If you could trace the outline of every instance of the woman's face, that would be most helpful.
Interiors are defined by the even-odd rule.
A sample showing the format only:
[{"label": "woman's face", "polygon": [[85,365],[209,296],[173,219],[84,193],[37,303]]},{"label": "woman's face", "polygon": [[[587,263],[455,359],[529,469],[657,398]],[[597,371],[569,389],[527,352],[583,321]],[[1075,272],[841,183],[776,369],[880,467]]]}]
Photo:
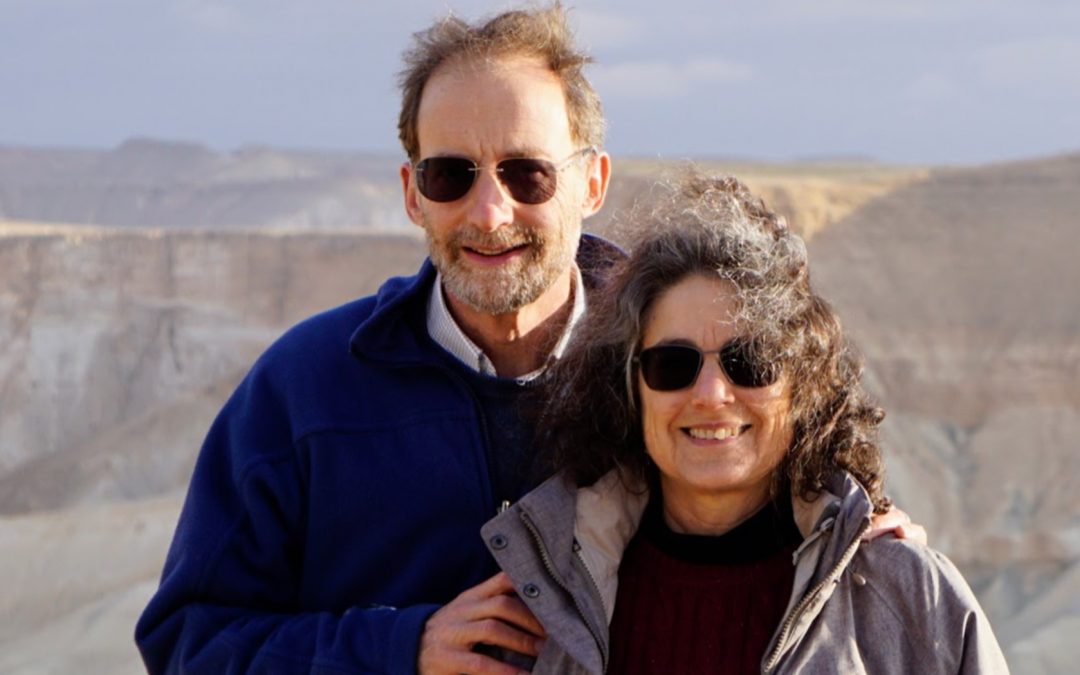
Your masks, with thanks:
[{"label": "woman's face", "polygon": [[[731,497],[745,506],[757,506],[767,499],[771,477],[791,443],[789,382],[784,375],[768,386],[753,388],[733,385],[714,354],[706,354],[703,365],[694,383],[676,391],[653,391],[638,372],[644,439],[648,454],[659,469],[665,507],[673,504],[718,503],[717,497]],[[733,319],[737,306],[730,282],[695,274],[672,286],[656,300],[644,325],[642,348],[671,343],[691,345],[703,351],[716,351],[740,334]]]}]

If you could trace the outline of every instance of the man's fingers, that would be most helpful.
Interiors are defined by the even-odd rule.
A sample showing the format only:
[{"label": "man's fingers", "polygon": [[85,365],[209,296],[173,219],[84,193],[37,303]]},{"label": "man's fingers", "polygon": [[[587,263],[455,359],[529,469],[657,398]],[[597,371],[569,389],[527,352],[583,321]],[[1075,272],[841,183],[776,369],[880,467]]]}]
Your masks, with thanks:
[{"label": "man's fingers", "polygon": [[892,505],[885,513],[874,515],[872,519],[875,529],[891,529],[902,526],[911,522],[911,518],[907,513]]},{"label": "man's fingers", "polygon": [[516,668],[500,662],[495,658],[472,651],[477,644],[489,645],[532,656],[538,655],[545,635],[542,627],[527,607],[513,592],[513,586],[506,573],[499,573],[462,593],[452,601],[434,613],[428,620],[421,635],[418,665],[421,675],[437,675],[463,673],[475,673],[479,675],[508,675],[519,672]]},{"label": "man's fingers", "polygon": [[925,546],[928,544],[928,537],[927,530],[919,524],[910,523],[897,529],[897,535],[899,538],[906,539]]},{"label": "man's fingers", "polygon": [[437,632],[432,636],[442,642],[470,648],[481,643],[502,647],[534,656],[538,654],[545,634],[541,625],[518,598],[503,595],[492,598],[471,608],[469,615],[460,617],[451,622],[437,622],[432,628]]},{"label": "man's fingers", "polygon": [[505,572],[500,572],[482,583],[467,590],[445,608],[458,620],[471,621],[493,618],[501,620],[542,638],[545,633],[541,625],[529,609],[514,593],[513,583]]},{"label": "man's fingers", "polygon": [[469,624],[464,634],[467,638],[467,643],[471,645],[484,644],[504,648],[532,656],[537,656],[543,644],[543,640],[535,635],[521,630],[502,621],[495,619],[485,619]]},{"label": "man's fingers", "polygon": [[460,672],[469,675],[527,675],[527,672],[513,666],[476,652],[470,652],[462,656],[463,668]]},{"label": "man's fingers", "polygon": [[499,595],[487,601],[481,611],[481,616],[488,617],[494,617],[519,628],[535,636],[544,637],[545,633],[543,627],[526,605],[515,595]]},{"label": "man's fingers", "polygon": [[439,652],[421,653],[418,662],[418,670],[421,675],[463,674],[468,675],[521,675],[525,672],[513,666],[476,652],[456,650],[446,650]]},{"label": "man's fingers", "polygon": [[464,599],[478,599],[507,593],[513,591],[513,584],[508,575],[501,571],[488,579],[461,593],[458,597]]},{"label": "man's fingers", "polygon": [[538,656],[543,640],[494,618],[486,618],[466,622],[431,625],[430,621],[422,636],[418,661],[419,672],[425,675],[449,673],[474,673],[478,675],[511,675],[521,671],[492,657],[472,650],[476,645],[481,644],[510,650],[532,656]]},{"label": "man's fingers", "polygon": [[871,529],[864,535],[863,539],[868,541],[887,534],[892,534],[898,538],[904,538],[923,545],[927,543],[926,531],[922,526],[912,523],[909,515],[892,505],[886,513],[873,515]]}]

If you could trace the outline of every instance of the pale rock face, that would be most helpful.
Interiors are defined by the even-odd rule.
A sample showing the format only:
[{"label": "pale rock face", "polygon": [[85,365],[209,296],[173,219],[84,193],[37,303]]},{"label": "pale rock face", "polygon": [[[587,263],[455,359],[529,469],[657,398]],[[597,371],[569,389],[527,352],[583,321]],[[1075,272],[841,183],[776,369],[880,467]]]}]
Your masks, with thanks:
[{"label": "pale rock face", "polygon": [[289,325],[317,311],[373,292],[385,278],[417,269],[424,252],[420,237],[327,233],[311,237],[285,233],[116,230],[83,226],[16,226],[0,223],[0,571],[7,589],[0,596],[0,673],[143,673],[132,638],[134,622],[155,588],[197,450],[215,414],[258,354]]},{"label": "pale rock face", "polygon": [[[173,195],[141,207],[164,218],[216,217],[226,213],[261,231],[111,229],[88,226],[17,226],[0,221],[0,579],[0,673],[141,673],[131,636],[135,619],[154,589],[196,452],[213,416],[260,351],[291,324],[320,310],[371,292],[388,276],[415,272],[424,253],[417,228],[397,237],[326,231],[304,235],[289,229],[340,220],[354,205],[331,190],[302,191],[331,174],[347,182],[363,161],[250,148],[226,158],[192,146],[169,149],[138,141],[103,156],[76,152],[52,159],[0,152],[0,183],[0,212],[30,201],[33,181],[63,183],[52,169],[59,166]],[[981,599],[1016,673],[1070,673],[1080,653],[1080,455],[1075,438],[1080,437],[1080,266],[1075,265],[1075,214],[1080,212],[1080,156],[1038,162],[936,172],[725,166],[765,193],[810,240],[813,280],[836,306],[867,359],[867,385],[889,411],[885,430],[889,493],[929,531],[931,544],[955,560]],[[656,174],[657,164],[620,163],[609,205],[589,229],[609,231],[609,223]],[[78,189],[54,209],[119,214],[125,206]],[[388,220],[404,213],[384,184],[352,185],[370,209],[383,209]],[[208,182],[196,193],[167,192],[193,174]],[[207,185],[241,187],[226,199]],[[260,180],[275,188],[251,189]]]},{"label": "pale rock face", "polygon": [[[1076,642],[1076,636],[1080,634],[1080,618],[1074,614],[1051,622],[1028,637],[1013,643],[1007,654],[1010,666],[1017,673],[1065,673],[1074,672],[1076,668],[1076,649],[1070,646]],[[1075,586],[1069,589],[1062,589],[1075,597],[1080,591],[1080,587]]]},{"label": "pale rock face", "polygon": [[1080,155],[1042,161],[938,172],[867,204],[810,242],[814,280],[838,309],[866,357],[870,385],[889,413],[885,428],[889,491],[903,508],[929,529],[931,544],[948,554],[965,574],[988,613],[1016,673],[1067,673],[1058,666],[1080,660],[1080,641],[1065,637],[1080,617],[1080,387],[1080,309],[1075,289],[1080,288],[1080,266],[1075,265],[1075,215],[1080,207]]},{"label": "pale rock face", "polygon": [[73,150],[0,147],[0,219],[129,227],[240,229],[270,227],[291,230],[402,232],[412,228],[401,206],[401,194],[397,171],[401,157],[341,153],[288,151],[252,146],[230,153],[219,153],[195,144],[134,139],[111,150]]},{"label": "pale rock face", "polygon": [[0,487],[0,514],[55,508],[94,498],[146,496],[181,488],[186,482],[192,458],[217,408],[263,348],[289,325],[315,311],[366,294],[391,273],[416,267],[423,254],[419,238],[328,234],[316,237],[238,233],[111,231],[89,228],[0,236],[0,302],[9,310],[0,315]]}]

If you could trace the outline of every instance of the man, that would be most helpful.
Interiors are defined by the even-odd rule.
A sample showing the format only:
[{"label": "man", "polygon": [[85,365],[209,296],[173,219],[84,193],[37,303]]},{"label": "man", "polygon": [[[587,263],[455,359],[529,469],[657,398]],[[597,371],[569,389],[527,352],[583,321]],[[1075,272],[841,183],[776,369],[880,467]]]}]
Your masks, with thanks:
[{"label": "man", "polygon": [[409,159],[401,169],[407,213],[426,233],[432,257],[415,277],[391,279],[376,294],[309,319],[289,331],[262,356],[215,420],[200,455],[159,588],[137,625],[136,639],[151,672],[412,672],[518,671],[471,650],[479,642],[534,654],[541,629],[498,576],[479,536],[480,525],[531,486],[526,455],[531,429],[517,414],[516,402],[567,340],[570,326],[585,309],[585,293],[617,251],[602,241],[580,238],[582,220],[602,206],[610,173],[599,100],[580,72],[587,59],[574,49],[561,7],[504,14],[479,27],[448,18],[418,35],[404,74],[400,134]]},{"label": "man", "polygon": [[580,71],[588,59],[573,46],[561,7],[505,13],[480,26],[449,18],[420,33],[406,58],[399,132],[409,160],[401,168],[406,210],[426,234],[431,258],[414,277],[389,279],[376,294],[314,317],[291,329],[260,358],[213,424],[199,458],[158,591],[135,628],[137,642],[150,672],[515,673],[518,669],[473,649],[482,644],[535,656],[544,632],[496,569],[479,536],[480,525],[534,484],[528,450],[532,431],[516,409],[548,361],[560,354],[592,288],[618,251],[602,241],[581,236],[581,221],[602,207],[610,175],[610,158],[601,150],[604,125],[598,98]]}]

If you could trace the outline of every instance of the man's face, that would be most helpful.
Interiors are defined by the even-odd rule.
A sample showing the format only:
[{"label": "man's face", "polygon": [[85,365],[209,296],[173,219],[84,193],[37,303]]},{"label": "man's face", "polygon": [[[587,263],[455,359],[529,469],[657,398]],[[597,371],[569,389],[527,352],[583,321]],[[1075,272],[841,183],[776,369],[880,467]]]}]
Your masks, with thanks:
[{"label": "man's face", "polygon": [[451,202],[437,202],[426,198],[417,190],[415,169],[406,163],[402,170],[409,216],[425,230],[432,261],[442,274],[446,291],[455,299],[476,310],[495,315],[513,312],[537,301],[561,279],[570,274],[581,230],[581,219],[600,207],[605,179],[598,179],[601,160],[590,154],[570,163],[557,174],[557,189],[552,199],[536,205],[517,202],[493,172],[498,161],[516,157],[543,158],[557,165],[580,149],[571,136],[562,86],[557,77],[536,60],[517,57],[487,62],[451,63],[436,71],[423,90],[417,125],[421,159],[431,157],[458,157],[470,159],[481,168],[467,194]]}]

